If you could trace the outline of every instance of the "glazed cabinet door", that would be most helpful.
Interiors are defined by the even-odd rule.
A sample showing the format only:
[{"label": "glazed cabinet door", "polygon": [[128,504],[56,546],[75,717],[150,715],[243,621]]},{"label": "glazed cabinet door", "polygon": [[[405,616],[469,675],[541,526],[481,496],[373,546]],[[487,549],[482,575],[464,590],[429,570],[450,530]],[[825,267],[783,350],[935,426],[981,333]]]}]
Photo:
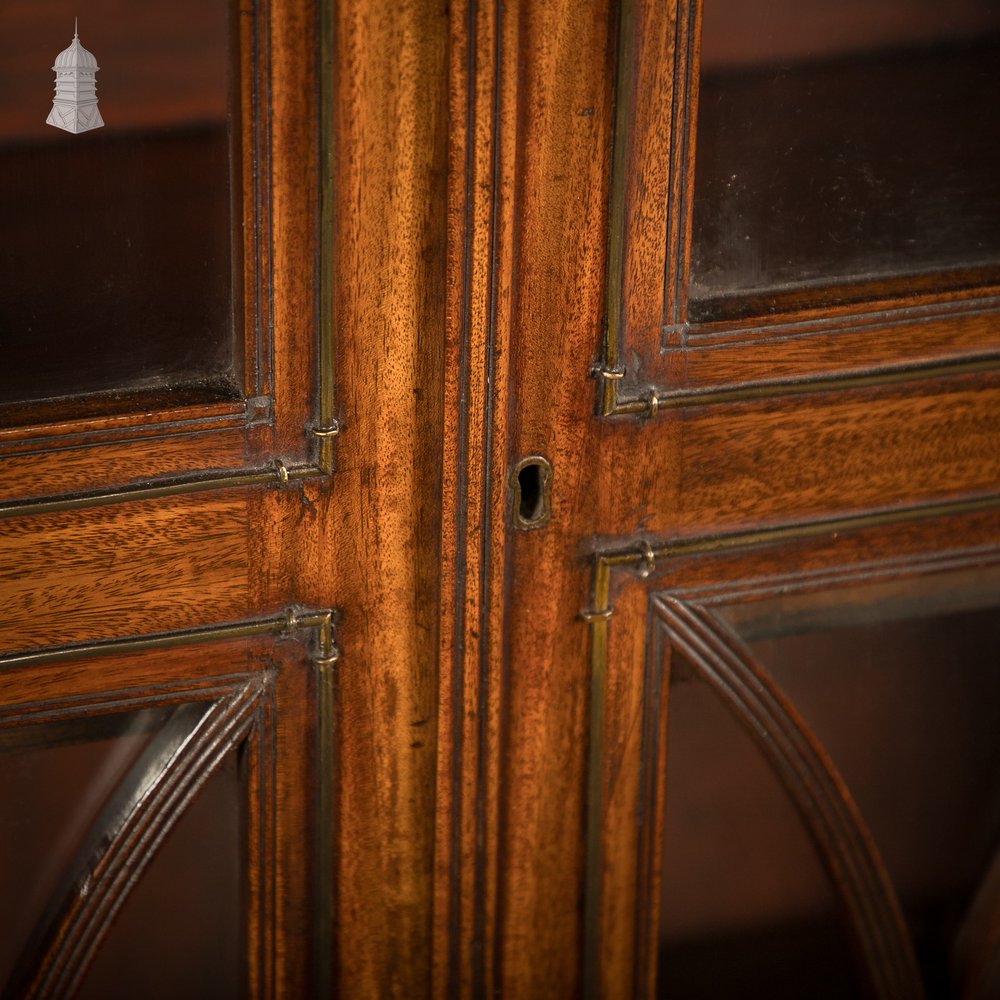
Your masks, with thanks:
[{"label": "glazed cabinet door", "polygon": [[448,173],[448,82],[450,14],[434,3],[379,4],[363,0],[182,0],[135,5],[117,0],[11,0],[0,9],[0,189],[4,234],[0,277],[0,705],[0,880],[6,904],[0,928],[0,981],[8,995],[425,996],[433,989],[438,667],[442,578],[442,457]]},{"label": "glazed cabinet door", "polygon": [[[640,582],[646,564],[607,566],[604,573],[626,570],[613,602],[643,608],[646,637],[640,672],[614,641],[615,615],[607,626],[607,646],[594,668],[604,682],[597,694],[603,724],[593,738],[591,764],[602,807],[594,848],[603,858],[591,889],[598,901],[595,938],[612,944],[598,958],[604,990],[614,993],[622,977],[660,996],[989,996],[996,991],[997,905],[997,649],[996,514],[928,515],[928,521],[806,530],[762,529],[707,549],[679,542]],[[634,740],[623,727],[635,717],[640,725]]]},{"label": "glazed cabinet door", "polygon": [[991,996],[997,989],[997,550],[1000,506],[1000,332],[996,10],[976,2],[939,9],[915,2],[754,4],[733,0],[595,2],[463,4],[470,37],[452,62],[456,223],[451,308],[454,376],[445,399],[461,416],[444,449],[455,566],[450,658],[443,662],[441,868],[447,889],[438,930],[442,981],[473,996]]},{"label": "glazed cabinet door", "polygon": [[[5,3],[0,14],[0,166],[4,232],[0,286],[0,718],[0,887],[0,981],[4,996],[304,996],[328,989],[331,970],[335,622],[331,590],[301,559],[321,546],[332,473],[333,411],[330,329],[316,293],[328,255],[321,237],[320,208],[329,198],[321,161],[325,92],[319,87],[321,40],[330,13],[298,0],[153,4],[33,2]],[[282,530],[283,520],[306,508],[313,516],[297,533]]]}]

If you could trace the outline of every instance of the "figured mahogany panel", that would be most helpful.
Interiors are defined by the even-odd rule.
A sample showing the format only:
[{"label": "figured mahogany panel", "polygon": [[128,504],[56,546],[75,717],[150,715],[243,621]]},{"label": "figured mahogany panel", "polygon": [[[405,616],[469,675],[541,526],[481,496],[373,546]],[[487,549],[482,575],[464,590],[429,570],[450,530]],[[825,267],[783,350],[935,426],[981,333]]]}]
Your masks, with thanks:
[{"label": "figured mahogany panel", "polygon": [[[489,991],[550,997],[648,994],[655,978],[660,818],[647,811],[663,760],[643,752],[651,722],[645,715],[647,660],[658,630],[647,612],[651,585],[661,589],[904,558],[909,554],[997,544],[996,527],[955,513],[995,506],[1000,485],[995,286],[944,287],[916,282],[906,291],[868,288],[865,302],[694,326],[688,323],[686,274],[700,3],[534,3],[451,5],[447,308],[441,491],[440,664],[434,928],[437,991],[472,997]],[[551,464],[551,517],[537,530],[519,530],[512,477],[532,455]],[[398,399],[401,360],[366,369],[367,383]],[[904,984],[914,979],[905,955],[888,973]],[[884,892],[876,926],[898,925]],[[713,556],[739,533],[740,557]],[[378,471],[359,461],[357,476],[366,489]],[[798,535],[815,539],[809,546],[765,544]],[[371,684],[374,705],[389,704],[388,687]],[[365,428],[380,431],[364,392]],[[411,484],[409,464],[394,460],[391,469]],[[828,770],[823,803],[839,800]],[[398,582],[401,563],[378,557]],[[599,906],[584,887],[601,882]],[[356,626],[357,646],[375,625]],[[392,496],[411,495],[394,477]],[[601,828],[599,850],[586,832]]]},{"label": "figured mahogany panel", "polygon": [[995,375],[987,379],[966,378],[820,396],[809,400],[784,400],[684,411],[675,418],[680,426],[683,472],[679,487],[664,494],[645,530],[698,534],[762,523],[793,522],[869,509],[897,508],[998,492],[1000,478],[997,446],[1000,441],[1000,396]]},{"label": "figured mahogany panel", "polygon": [[63,423],[51,434],[44,426],[13,432],[0,448],[0,480],[11,485],[10,499],[0,503],[0,517],[6,518],[80,506],[90,506],[187,490],[220,488],[242,482],[279,485],[279,478],[274,466],[264,470],[246,470],[248,406],[240,404],[172,409],[123,418],[124,430],[114,418],[98,418],[81,423]]},{"label": "figured mahogany panel", "polygon": [[7,521],[0,539],[0,647],[7,651],[188,627],[245,617],[248,611],[248,580],[251,568],[246,546],[247,524],[246,499],[232,493],[202,497],[183,497],[134,504],[99,507],[76,514],[37,515]]},{"label": "figured mahogany panel", "polygon": [[[968,376],[825,392],[807,397],[765,398],[675,409],[652,420],[630,419],[602,421],[584,444],[557,431],[538,432],[545,415],[544,400],[522,406],[531,416],[520,455],[536,447],[553,462],[552,524],[557,530],[571,518],[580,518],[581,538],[572,544],[577,551],[587,548],[593,535],[599,545],[620,543],[621,538],[660,540],[707,535],[762,524],[793,524],[873,510],[903,509],[1000,493],[1000,400],[996,375]],[[535,550],[535,541],[518,537],[517,546]],[[544,385],[544,371],[537,370],[537,385]],[[580,460],[577,446],[589,449]]]}]

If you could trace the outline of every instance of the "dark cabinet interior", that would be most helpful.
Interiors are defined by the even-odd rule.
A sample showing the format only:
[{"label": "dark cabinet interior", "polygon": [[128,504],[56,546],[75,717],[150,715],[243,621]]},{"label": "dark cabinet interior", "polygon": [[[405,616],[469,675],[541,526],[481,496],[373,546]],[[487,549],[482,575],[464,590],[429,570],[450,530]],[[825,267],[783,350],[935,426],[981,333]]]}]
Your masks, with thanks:
[{"label": "dark cabinet interior", "polygon": [[[58,0],[5,5],[0,24],[5,41],[0,57],[0,84],[7,107],[0,117],[0,188],[5,229],[0,270],[0,323],[7,362],[0,377],[0,403],[7,405],[7,426],[25,422],[33,411],[22,404],[105,393],[105,403],[91,402],[90,411],[108,410],[108,393],[129,394],[173,390],[176,398],[236,398],[243,361],[237,302],[242,295],[240,120],[229,83],[240,78],[240,50],[232,40],[236,5],[226,2],[173,4],[146,10],[140,17],[129,4],[94,2],[80,12]],[[46,124],[56,57],[73,39],[74,12],[84,47],[90,45],[98,62],[97,95],[105,125],[76,135]]]},{"label": "dark cabinet interior", "polygon": [[692,320],[722,319],[912,295],[918,291],[968,289],[996,283],[1000,252],[996,234],[1000,217],[997,65],[1000,54],[1000,14],[989,4],[959,4],[944,10],[920,2],[846,6],[832,21],[826,4],[755,5],[735,0],[704,4],[698,107],[691,279]]}]

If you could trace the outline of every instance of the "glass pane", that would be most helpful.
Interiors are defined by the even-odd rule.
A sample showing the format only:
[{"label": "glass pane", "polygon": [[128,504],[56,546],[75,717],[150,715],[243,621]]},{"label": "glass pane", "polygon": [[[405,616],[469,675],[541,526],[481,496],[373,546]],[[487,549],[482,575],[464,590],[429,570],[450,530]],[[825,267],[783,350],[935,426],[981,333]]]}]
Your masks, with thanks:
[{"label": "glass pane", "polygon": [[850,947],[837,918],[837,903],[809,835],[767,761],[727,707],[704,682],[685,674],[670,686],[658,992],[662,997],[707,998],[758,996],[776,1000],[840,998],[859,994]]},{"label": "glass pane", "polygon": [[755,654],[823,744],[860,808],[902,903],[930,996],[955,996],[964,971],[955,962],[957,940],[1000,847],[1000,614],[1000,583],[995,572],[978,572],[785,598],[772,604],[734,607],[729,617],[750,641]]},{"label": "glass pane", "polygon": [[0,967],[0,984],[6,983],[13,967],[52,899],[64,885],[78,853],[89,838],[91,827],[127,772],[137,760],[170,714],[170,710],[147,710],[59,723],[50,723],[0,730],[0,801],[6,805],[0,811]]},{"label": "glass pane", "polygon": [[[136,4],[110,0],[8,0],[0,6],[0,210],[5,225],[0,249],[0,405],[111,390],[156,390],[168,386],[199,386],[203,396],[233,395],[234,369],[229,116],[229,0],[174,0],[170,3]],[[95,106],[104,124],[78,132],[71,129],[95,122]]]},{"label": "glass pane", "polygon": [[166,839],[155,859],[127,898],[81,987],[79,997],[99,1000],[119,996],[134,996],[152,1000],[190,997],[233,998],[242,995],[245,928],[242,899],[245,858],[245,778],[238,754],[233,752],[203,786]]},{"label": "glass pane", "polygon": [[955,0],[947,5],[919,0],[773,0],[705,0],[697,138],[690,298],[692,319],[715,319],[868,298],[923,286],[929,289],[981,284],[986,280],[984,267],[1000,265],[1000,6],[987,0]]}]

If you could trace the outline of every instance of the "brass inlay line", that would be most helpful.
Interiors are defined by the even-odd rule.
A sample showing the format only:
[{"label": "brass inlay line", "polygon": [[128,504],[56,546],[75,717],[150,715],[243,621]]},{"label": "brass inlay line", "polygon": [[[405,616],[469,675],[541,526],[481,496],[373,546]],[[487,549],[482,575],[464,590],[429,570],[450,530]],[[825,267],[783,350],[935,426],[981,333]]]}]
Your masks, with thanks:
[{"label": "brass inlay line", "polygon": [[599,967],[601,945],[600,922],[600,891],[602,864],[601,822],[603,806],[601,761],[603,757],[603,742],[608,633],[610,614],[610,565],[599,558],[594,567],[592,611],[588,620],[591,633],[590,721],[590,739],[588,747],[585,864],[583,984],[585,997],[594,998],[600,994]]},{"label": "brass inlay line", "polygon": [[629,47],[633,31],[633,0],[622,0],[618,19],[617,60],[614,88],[614,114],[610,179],[608,274],[606,288],[607,314],[604,338],[604,359],[598,373],[603,376],[599,384],[600,411],[605,416],[615,412],[620,364],[619,354],[623,303],[625,223],[625,160],[628,130],[627,124],[629,109],[632,103],[632,60],[629,56]]},{"label": "brass inlay line", "polygon": [[[608,548],[596,553],[597,562],[613,568],[648,564],[650,551],[655,560],[665,560],[678,557],[776,542],[797,540],[845,531],[959,515],[1000,508],[1000,493],[966,499],[934,502],[897,509],[844,515],[840,517],[708,536],[700,536],[652,545],[647,541],[630,544],[628,548]],[[597,604],[595,595],[594,609],[603,609],[606,605]]]},{"label": "brass inlay line", "polygon": [[[236,472],[209,473],[201,471],[148,480],[144,483],[91,492],[53,494],[0,504],[0,518],[81,509],[114,503],[160,498],[179,494],[257,485],[284,485],[287,481],[307,479],[330,475],[333,470],[334,439],[340,432],[340,423],[334,416],[333,341],[334,334],[333,255],[334,180],[333,175],[333,17],[328,4],[319,4],[317,69],[319,201],[317,324],[318,390],[316,426],[306,431],[316,442],[316,461],[289,466],[279,460],[270,468],[254,468]],[[250,397],[244,401],[246,422],[252,426],[262,414],[270,411],[271,397]]]},{"label": "brass inlay line", "polygon": [[614,409],[607,416],[641,415],[651,417],[661,410],[685,407],[812,394],[837,390],[874,387],[931,378],[1000,370],[1000,357],[968,359],[902,366],[886,370],[856,374],[842,373],[817,375],[795,381],[780,381],[757,383],[736,387],[671,390],[653,386],[646,389],[642,395],[616,394]]},{"label": "brass inlay line", "polygon": [[331,438],[337,436],[341,431],[340,423],[334,418],[328,426],[313,427],[310,432],[314,437],[323,438]]},{"label": "brass inlay line", "polygon": [[[318,425],[310,431],[318,443],[317,467],[325,476],[333,473],[335,439],[342,427],[335,414],[334,385],[334,337],[336,332],[335,299],[333,294],[335,193],[334,174],[334,128],[336,92],[336,20],[333,2],[318,3],[319,55],[317,73],[319,112],[319,223],[320,227],[318,316],[319,350],[319,402]],[[319,653],[313,658],[317,669],[317,775],[316,806],[317,814],[314,861],[318,886],[313,911],[314,919],[315,991],[318,996],[330,996],[335,992],[330,943],[334,940],[336,830],[335,825],[336,794],[334,774],[336,747],[336,666],[342,653],[333,640],[332,615],[328,613],[320,628]]]},{"label": "brass inlay line", "polygon": [[[630,110],[633,96],[633,59],[630,52],[634,15],[633,0],[622,0],[619,12],[610,177],[608,257],[606,287],[607,314],[602,339],[603,357],[591,371],[598,383],[598,414],[607,417],[638,415],[653,417],[660,411],[694,406],[813,394],[826,391],[870,387],[945,376],[1000,370],[1000,357],[928,361],[921,363],[892,366],[877,371],[818,373],[802,377],[781,378],[749,385],[726,385],[684,389],[653,385],[625,387],[621,354],[624,347],[623,302],[627,224],[625,198],[626,170],[625,156],[629,141]],[[691,17],[691,7],[677,10],[677,18]],[[674,120],[670,125],[674,133],[685,124]],[[805,320],[780,325],[792,328]],[[675,79],[674,88],[681,86],[681,80]],[[669,211],[680,211],[676,205]]]},{"label": "brass inlay line", "polygon": [[244,471],[213,474],[196,473],[188,475],[165,477],[115,489],[73,494],[59,494],[0,504],[0,519],[82,509],[122,502],[156,499],[175,495],[258,485],[282,486],[289,482],[317,478],[325,474],[318,465],[286,466],[281,463],[269,467]]},{"label": "brass inlay line", "polygon": [[37,650],[0,656],[0,671],[74,659],[169,648],[219,641],[267,635],[290,634],[303,629],[318,629],[318,654],[313,660],[328,669],[340,656],[333,639],[334,613],[333,609],[307,610],[291,608],[281,614],[236,622],[175,631],[100,640],[54,647],[47,647]]},{"label": "brass inlay line", "polygon": [[334,117],[336,75],[334,71],[335,49],[335,19],[331,2],[318,5],[318,26],[319,36],[317,78],[319,126],[319,204],[318,347],[319,385],[318,414],[319,432],[312,432],[318,441],[317,464],[324,475],[332,474],[334,462],[334,437],[339,430],[339,424],[334,415],[334,382],[333,378],[335,322],[335,299],[333,294],[335,190],[334,175]]}]

